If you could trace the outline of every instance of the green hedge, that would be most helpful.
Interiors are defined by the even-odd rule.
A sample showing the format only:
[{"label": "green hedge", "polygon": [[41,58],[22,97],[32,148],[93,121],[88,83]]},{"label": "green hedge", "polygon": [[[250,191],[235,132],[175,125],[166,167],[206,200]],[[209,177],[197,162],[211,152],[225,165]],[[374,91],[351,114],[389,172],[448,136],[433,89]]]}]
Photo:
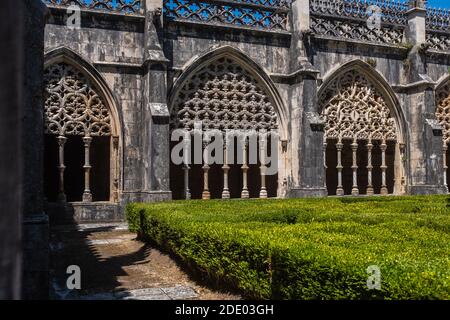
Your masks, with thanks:
[{"label": "green hedge", "polygon": [[[181,201],[152,204],[130,204],[127,208],[127,216],[131,230],[139,233],[159,246],[175,254],[191,267],[205,275],[208,279],[239,290],[248,298],[267,299],[450,299],[450,212],[448,196],[427,196],[423,197],[332,198],[321,199],[202,201]],[[366,270],[369,265],[378,265],[381,270],[381,290],[369,290],[366,285],[368,276]]]}]

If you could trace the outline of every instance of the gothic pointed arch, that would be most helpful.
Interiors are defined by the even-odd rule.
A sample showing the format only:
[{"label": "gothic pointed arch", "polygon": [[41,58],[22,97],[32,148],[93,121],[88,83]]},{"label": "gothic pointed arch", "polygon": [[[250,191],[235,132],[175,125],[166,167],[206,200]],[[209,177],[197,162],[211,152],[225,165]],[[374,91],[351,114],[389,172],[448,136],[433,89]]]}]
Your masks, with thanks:
[{"label": "gothic pointed arch", "polygon": [[[279,135],[282,140],[286,139],[287,132],[286,119],[286,112],[279,93],[264,69],[242,52],[229,45],[213,49],[202,55],[194,58],[185,65],[180,76],[175,82],[169,98],[169,107],[171,118],[170,125],[172,130],[183,129],[192,134],[198,129],[197,124],[201,123],[203,130],[220,130],[224,137],[227,130],[256,131],[262,133],[271,132],[272,137]],[[266,166],[262,164],[259,151],[258,160],[252,163],[249,149],[255,147],[259,150],[268,147],[264,142],[271,140],[270,146],[278,150],[270,153],[275,157],[279,157],[279,141],[259,138],[258,143],[251,145],[246,141],[242,149],[236,145],[232,147],[224,146],[227,154],[244,154],[243,163],[228,163],[208,165],[205,160],[200,164],[171,166],[171,188],[174,198],[224,198],[275,197],[278,191],[278,175],[266,176]],[[202,149],[207,150],[207,143],[203,142]],[[203,186],[200,180],[198,176],[203,176]]]},{"label": "gothic pointed arch", "polygon": [[[176,126],[185,125],[197,117],[203,120],[208,128],[229,129],[236,128],[239,121],[244,128],[269,129],[277,128],[282,139],[286,134],[286,110],[278,91],[270,78],[263,68],[241,51],[230,46],[223,46],[211,50],[204,54],[193,58],[185,66],[181,75],[175,82],[169,98],[169,104],[172,120],[177,122]],[[190,107],[195,105],[200,108],[196,114]],[[210,109],[209,105],[217,105]],[[206,111],[203,107],[207,107]]]},{"label": "gothic pointed arch", "polygon": [[435,114],[437,119],[443,130],[443,167],[444,171],[443,175],[444,179],[444,184],[447,188],[448,182],[450,178],[450,174],[449,170],[450,164],[449,162],[450,158],[450,150],[449,146],[450,142],[450,75],[447,75],[438,81],[435,92],[436,96],[435,95],[436,109]]},{"label": "gothic pointed arch", "polygon": [[450,142],[450,75],[448,75],[441,79],[438,83],[436,87],[436,117],[443,129],[443,141],[444,145],[448,145]]},{"label": "gothic pointed arch", "polygon": [[47,70],[50,66],[61,65],[65,65],[67,70],[71,69],[75,72],[79,72],[91,86],[93,88],[95,88],[96,92],[103,101],[111,116],[110,121],[111,134],[115,136],[122,137],[123,120],[121,115],[118,111],[118,103],[116,98],[103,76],[98,71],[90,62],[68,47],[62,46],[48,51],[45,55],[44,69]]},{"label": "gothic pointed arch", "polygon": [[[71,49],[63,47],[46,52],[44,67],[44,109],[45,125],[44,130],[47,138],[46,156],[53,161],[57,161],[59,173],[58,189],[57,200],[66,201],[69,192],[69,201],[76,202],[109,201],[118,202],[119,198],[120,182],[122,126],[115,99],[105,80],[93,66]],[[84,181],[80,181],[80,176],[84,176]],[[56,148],[60,151],[49,150]],[[46,171],[51,172],[51,167]]]},{"label": "gothic pointed arch", "polygon": [[319,109],[326,123],[325,128],[324,141],[326,148],[327,185],[330,194],[345,195],[371,194],[378,193],[382,194],[395,193],[400,194],[406,192],[405,186],[406,182],[405,172],[402,161],[405,143],[405,125],[404,117],[394,93],[383,76],[368,64],[360,60],[354,60],[330,72],[326,77],[318,93]]},{"label": "gothic pointed arch", "polygon": [[[369,64],[361,60],[357,59],[346,63],[331,70],[326,75],[318,93],[320,111],[323,115],[330,103],[340,101],[341,105],[345,100],[355,103],[345,104],[352,107],[342,109],[342,114],[340,115],[345,123],[336,123],[337,126],[341,126],[344,135],[347,139],[353,133],[359,137],[364,138],[372,132],[371,130],[375,128],[375,130],[372,134],[377,138],[381,137],[379,126],[377,121],[382,121],[388,125],[384,128],[388,130],[384,135],[387,140],[397,139],[399,143],[405,143],[407,134],[405,126],[406,120],[396,95],[385,78]],[[354,121],[355,128],[345,128],[347,122],[352,118],[358,120],[353,117],[358,117],[360,122]],[[356,112],[355,105],[356,105],[366,112],[360,113]],[[331,135],[337,135],[336,129],[329,128]],[[367,115],[367,118],[358,116],[363,114]],[[371,124],[376,126],[371,127],[364,124]],[[377,114],[383,115],[379,120]],[[348,111],[348,117],[343,115]],[[380,113],[374,112],[378,109]]]}]

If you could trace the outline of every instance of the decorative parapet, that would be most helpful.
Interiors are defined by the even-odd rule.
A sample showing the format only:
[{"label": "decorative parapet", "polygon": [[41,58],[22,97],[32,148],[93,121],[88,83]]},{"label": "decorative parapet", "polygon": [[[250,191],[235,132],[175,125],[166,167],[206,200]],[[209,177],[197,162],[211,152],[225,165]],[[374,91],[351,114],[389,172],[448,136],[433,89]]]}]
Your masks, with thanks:
[{"label": "decorative parapet", "polygon": [[[403,43],[405,38],[405,31],[407,23],[406,12],[409,6],[397,0],[376,0],[372,1],[360,0],[311,0],[311,6],[310,11],[311,15],[310,27],[314,36],[341,40],[380,44],[393,46],[397,46]],[[375,26],[376,20],[377,15],[379,18],[379,24]]]},{"label": "decorative parapet", "polygon": [[438,51],[446,52],[450,52],[450,10],[446,9],[427,8],[426,23],[427,32],[426,37],[427,44],[428,44],[430,49]]},{"label": "decorative parapet", "polygon": [[374,6],[378,7],[380,10],[381,22],[399,25],[407,25],[406,11],[408,10],[409,6],[400,0],[310,0],[311,6],[310,11],[312,15],[327,15],[333,17],[337,17],[341,18],[345,17],[355,19],[367,21],[371,14],[369,7]]},{"label": "decorative parapet", "polygon": [[426,23],[427,29],[430,30],[438,30],[450,32],[450,10],[446,9],[428,8],[427,7]]},{"label": "decorative parapet", "polygon": [[98,10],[117,13],[132,14],[140,14],[141,8],[141,0],[43,0],[46,4],[58,7],[67,7],[71,5],[76,5],[83,9]]},{"label": "decorative parapet", "polygon": [[174,21],[182,21],[215,25],[233,26],[260,30],[273,31],[288,31],[288,17],[291,5],[291,0],[164,0],[164,15],[166,19]]}]

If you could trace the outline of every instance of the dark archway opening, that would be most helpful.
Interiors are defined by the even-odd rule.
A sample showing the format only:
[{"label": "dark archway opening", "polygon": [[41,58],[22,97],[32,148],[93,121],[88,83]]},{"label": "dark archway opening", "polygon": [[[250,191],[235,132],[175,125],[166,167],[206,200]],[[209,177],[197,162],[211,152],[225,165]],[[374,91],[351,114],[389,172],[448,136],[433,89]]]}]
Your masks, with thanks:
[{"label": "dark archway opening", "polygon": [[[64,191],[68,202],[81,202],[84,190],[84,145],[82,136],[68,136],[64,148],[64,163],[65,167],[64,176]],[[90,162],[91,166],[90,185],[93,198],[93,201],[110,201],[110,137],[94,137],[91,144],[90,151]],[[50,202],[56,202],[59,190],[59,148],[56,135],[45,135],[44,156],[45,165],[44,170],[44,189],[46,198]]]},{"label": "dark archway opening", "polygon": [[[234,150],[234,164],[230,164],[230,169],[228,175],[228,181],[230,196],[233,199],[240,199],[243,187],[243,182],[242,163],[242,159],[238,159],[237,152],[238,144],[235,139]],[[222,195],[224,186],[224,173],[222,164],[211,164],[208,174],[209,178],[208,182],[211,199],[222,199]],[[189,187],[191,195],[191,199],[202,199],[204,183],[204,174],[203,165],[197,164],[191,164],[189,167]],[[171,160],[170,169],[170,183],[173,199],[178,200],[185,199],[184,180],[184,165],[175,165]],[[249,164],[248,176],[247,180],[248,184],[248,189],[250,198],[259,198],[261,189],[261,164],[258,158],[257,163]],[[277,197],[278,189],[278,174],[266,176],[266,186],[268,197]],[[192,140],[191,159],[194,160],[195,144]],[[171,142],[171,149],[172,149],[180,142]],[[249,153],[247,153],[247,159],[249,159]]]},{"label": "dark archway opening", "polygon": [[[338,184],[337,155],[336,140],[328,139],[326,149],[326,179],[328,195],[336,195]],[[352,193],[353,179],[353,172],[352,168],[353,158],[351,146],[352,140],[342,140],[343,146],[341,158],[343,168],[342,171],[342,183],[345,195],[349,195]],[[357,170],[357,182],[360,195],[367,195],[368,177],[368,162],[367,141],[358,141],[357,160],[358,169]],[[381,194],[382,178],[382,171],[381,167],[382,161],[382,153],[380,147],[381,141],[373,141],[372,158],[372,182],[375,194]],[[386,157],[386,163],[387,167],[386,174],[386,182],[388,193],[392,194],[394,192],[395,174],[395,153],[396,143],[392,141],[387,142]]]}]

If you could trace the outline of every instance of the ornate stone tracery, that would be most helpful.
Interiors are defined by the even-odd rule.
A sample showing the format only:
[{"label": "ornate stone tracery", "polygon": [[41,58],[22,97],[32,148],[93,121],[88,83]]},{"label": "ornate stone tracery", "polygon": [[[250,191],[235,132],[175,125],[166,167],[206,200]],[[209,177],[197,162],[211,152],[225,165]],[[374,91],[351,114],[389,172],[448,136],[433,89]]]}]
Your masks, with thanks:
[{"label": "ornate stone tracery", "polygon": [[[262,82],[245,67],[233,58],[220,56],[214,60],[205,64],[184,80],[176,94],[171,111],[171,129],[184,129],[191,132],[198,128],[197,123],[201,123],[203,130],[220,130],[224,132],[228,130],[255,130],[265,134],[269,131],[278,130],[278,118],[272,97]],[[249,189],[256,187],[247,183],[251,173],[247,154],[249,150],[248,142],[244,142],[240,147],[243,155],[243,163],[239,168],[242,174],[242,186],[233,183],[233,188],[241,188],[240,198],[250,198]],[[203,167],[203,187],[202,199],[211,199],[209,180],[209,173],[212,168],[205,159]],[[229,173],[231,166],[226,161],[221,168],[223,172],[223,188],[221,196],[224,200],[230,198]],[[185,163],[183,167],[184,173],[184,195],[186,199],[191,199],[190,184],[199,179],[193,176],[194,180],[190,178],[191,167]],[[259,194],[260,198],[268,198],[268,193],[266,183],[265,164],[261,163],[259,177],[261,182]],[[262,151],[265,146],[264,138],[259,137],[259,147]],[[234,154],[236,150],[228,150],[224,144],[224,153],[229,154]],[[203,140],[203,148],[207,149],[208,137]]]},{"label": "ornate stone tracery", "polygon": [[171,114],[172,126],[176,128],[184,128],[190,130],[194,128],[194,123],[201,120],[204,129],[216,129],[220,130],[233,129],[240,129],[245,130],[254,129],[259,130],[264,129],[269,130],[277,128],[277,114],[269,96],[258,82],[249,72],[230,58],[221,58],[203,67],[186,81],[176,98]]},{"label": "ornate stone tracery", "polygon": [[111,121],[109,111],[106,107],[102,98],[82,73],[66,63],[59,63],[50,66],[45,71],[44,80],[45,90],[44,94],[45,104],[45,130],[47,134],[52,134],[60,136],[73,135],[83,136],[87,137],[92,136],[111,136]]},{"label": "ornate stone tracery", "polygon": [[[58,144],[58,168],[59,174],[58,201],[66,202],[65,184],[70,182],[65,180],[66,160],[65,162],[66,144],[69,137],[77,136],[81,137],[84,148],[84,191],[82,197],[83,202],[93,202],[93,197],[91,190],[91,153],[92,143],[100,140],[93,140],[97,137],[114,137],[113,141],[117,141],[117,136],[113,136],[112,115],[101,94],[99,88],[95,87],[87,77],[76,68],[66,62],[59,62],[46,67],[44,74],[44,115],[45,125],[44,130],[47,135],[54,135]],[[117,202],[118,176],[116,162],[118,151],[118,142],[112,143],[109,139],[111,154],[104,161],[112,164],[108,179],[112,182],[110,190],[110,199]],[[103,140],[107,145],[109,140]]]},{"label": "ornate stone tracery", "polygon": [[[379,154],[381,161],[379,165],[381,172],[381,181],[379,192],[383,195],[389,193],[388,186],[388,142],[394,142],[398,148],[397,126],[388,105],[385,97],[366,75],[354,69],[342,73],[329,82],[319,97],[320,104],[323,108],[322,113],[326,123],[324,139],[325,147],[331,140],[336,150],[336,166],[330,171],[329,180],[331,186],[337,180],[335,194],[342,197],[351,186],[351,194],[355,196],[360,194],[362,187],[359,183],[363,180],[367,181],[364,192],[368,195],[374,195],[376,188],[373,179],[373,174],[375,167],[373,160],[375,151]],[[351,160],[351,174],[350,181],[344,182],[344,159],[350,156]],[[361,168],[361,161],[367,163]],[[344,146],[350,144],[350,150]],[[327,162],[324,167],[328,167]]]},{"label": "ornate stone tracery", "polygon": [[436,101],[437,105],[436,112],[436,116],[443,129],[443,141],[444,145],[448,145],[450,142],[450,83],[448,82],[446,84],[437,90],[436,95]]},{"label": "ornate stone tracery", "polygon": [[333,79],[319,99],[323,107],[322,115],[326,120],[325,139],[335,139],[340,140],[347,139],[355,141],[360,140],[372,141],[374,140],[395,141],[397,138],[397,132],[394,118],[393,118],[386,102],[382,95],[366,76],[356,71],[349,71]]}]

